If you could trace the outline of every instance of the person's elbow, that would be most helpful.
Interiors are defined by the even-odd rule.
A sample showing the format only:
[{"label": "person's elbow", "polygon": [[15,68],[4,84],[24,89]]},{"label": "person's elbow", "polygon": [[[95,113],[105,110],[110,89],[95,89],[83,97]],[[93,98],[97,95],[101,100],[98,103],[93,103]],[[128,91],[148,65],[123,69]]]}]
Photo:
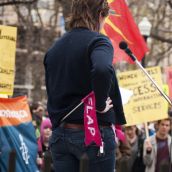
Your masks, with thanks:
[{"label": "person's elbow", "polygon": [[111,66],[107,64],[108,65],[104,65],[96,64],[94,67],[93,74],[99,76],[101,76],[101,78],[106,77],[107,77],[110,76],[108,77],[112,76],[112,71]]}]

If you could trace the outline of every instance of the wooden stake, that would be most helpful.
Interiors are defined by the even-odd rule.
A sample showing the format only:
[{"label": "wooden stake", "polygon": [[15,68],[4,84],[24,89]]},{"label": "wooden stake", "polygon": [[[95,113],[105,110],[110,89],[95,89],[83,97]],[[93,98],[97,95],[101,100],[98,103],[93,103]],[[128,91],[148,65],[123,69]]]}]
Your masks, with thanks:
[{"label": "wooden stake", "polygon": [[147,122],[144,122],[145,129],[146,139],[150,138],[149,137],[149,132]]}]

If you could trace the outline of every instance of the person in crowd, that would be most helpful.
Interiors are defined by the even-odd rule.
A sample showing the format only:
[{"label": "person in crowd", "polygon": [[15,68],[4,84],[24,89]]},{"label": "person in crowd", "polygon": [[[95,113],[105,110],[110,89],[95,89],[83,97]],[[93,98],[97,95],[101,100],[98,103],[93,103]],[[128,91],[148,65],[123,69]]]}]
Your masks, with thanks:
[{"label": "person in crowd", "polygon": [[[130,154],[127,159],[125,157],[121,157],[121,164],[125,159],[126,167],[126,172],[144,172],[145,170],[145,166],[143,162],[143,148],[144,136],[143,132],[139,131],[139,130],[136,125],[132,125],[134,126],[126,126],[125,129],[126,141],[125,145],[129,145],[130,150]],[[122,167],[123,167],[122,163],[121,166]]]},{"label": "person in crowd", "polygon": [[35,132],[37,140],[40,136],[40,127],[43,117],[45,110],[44,112],[44,108],[41,102],[35,102],[37,103],[32,103],[30,106],[30,108],[32,116],[32,121],[34,128],[35,126]]},{"label": "person in crowd", "polygon": [[[168,115],[171,121],[172,121],[172,107],[169,107],[168,111]],[[169,134],[172,136],[172,122],[171,122]]]},{"label": "person in crowd", "polygon": [[126,172],[126,170],[128,167],[128,161],[131,155],[131,148],[127,140],[125,139],[124,141],[118,140],[117,144],[116,153],[116,171],[114,172],[122,172],[124,168]]},{"label": "person in crowd", "polygon": [[144,145],[144,155],[143,155],[145,166],[146,164],[146,168],[145,172],[161,172],[164,165],[165,165],[168,172],[172,172],[172,170],[170,170],[171,166],[169,165],[171,160],[170,160],[172,156],[171,145],[171,138],[169,134],[170,128],[170,120],[168,117],[167,119],[159,120],[157,123],[157,129],[156,134],[145,140]]},{"label": "person in crowd", "polygon": [[[41,168],[41,171],[44,167],[44,158],[46,155],[50,155],[49,140],[52,133],[52,125],[49,118],[47,118],[43,120],[40,127],[40,132],[41,134],[39,138],[38,139],[38,152],[37,163],[39,167],[40,170]],[[51,164],[51,168],[52,170],[50,171],[53,171],[53,168]]]},{"label": "person in crowd", "polygon": [[[114,69],[112,65],[113,55],[114,50],[109,38],[101,34],[100,31],[106,18],[109,13],[109,8],[107,0],[73,0],[72,4],[70,24],[70,31],[57,40],[47,52],[44,59],[46,87],[48,98],[47,108],[52,124],[53,131],[50,141],[50,148],[52,155],[54,168],[56,172],[79,172],[80,164],[80,160],[83,154],[86,153],[89,159],[89,172],[113,172],[115,167],[115,141],[113,129],[111,128],[111,124],[125,124],[125,120],[121,98],[118,84]],[[104,143],[103,151],[99,152],[100,147],[93,143],[88,146],[85,146],[84,139],[85,139],[84,128],[84,106],[82,105],[75,108],[81,101],[85,97],[94,90],[96,101],[96,109],[98,125],[101,130],[101,136]],[[71,113],[70,115],[66,117],[67,113]]]}]

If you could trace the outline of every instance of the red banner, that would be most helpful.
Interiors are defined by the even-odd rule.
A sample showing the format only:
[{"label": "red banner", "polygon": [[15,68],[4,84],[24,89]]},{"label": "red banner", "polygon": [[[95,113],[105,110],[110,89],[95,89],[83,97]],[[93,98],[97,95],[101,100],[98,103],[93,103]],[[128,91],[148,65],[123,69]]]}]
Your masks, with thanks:
[{"label": "red banner", "polygon": [[148,50],[146,43],[139,30],[124,0],[109,0],[109,5],[112,10],[113,10],[115,14],[108,17],[107,18],[102,32],[109,37],[112,42],[115,51],[114,52],[114,58],[113,63],[120,61],[125,60],[131,63],[132,63],[132,60],[126,54],[123,50],[119,49],[119,44],[122,40],[123,41],[127,42],[128,45],[131,50],[138,59],[140,61]]},{"label": "red banner", "polygon": [[102,144],[101,135],[98,126],[96,114],[95,101],[95,97],[94,92],[91,92],[90,94],[85,97],[82,101],[84,104],[84,120],[85,136],[85,142],[86,146],[87,146],[93,142],[94,142],[99,146],[103,145]]}]

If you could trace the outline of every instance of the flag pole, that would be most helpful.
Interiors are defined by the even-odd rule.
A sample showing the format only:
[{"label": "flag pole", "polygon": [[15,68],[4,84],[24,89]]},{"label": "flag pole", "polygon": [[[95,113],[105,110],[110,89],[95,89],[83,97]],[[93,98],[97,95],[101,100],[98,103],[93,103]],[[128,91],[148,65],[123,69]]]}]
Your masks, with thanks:
[{"label": "flag pole", "polygon": [[149,134],[148,123],[146,122],[144,122],[145,132],[146,135],[146,139],[149,139]]},{"label": "flag pole", "polygon": [[61,123],[63,121],[72,113],[79,107],[83,104],[82,100],[77,106],[72,109],[69,113],[62,118]]}]

